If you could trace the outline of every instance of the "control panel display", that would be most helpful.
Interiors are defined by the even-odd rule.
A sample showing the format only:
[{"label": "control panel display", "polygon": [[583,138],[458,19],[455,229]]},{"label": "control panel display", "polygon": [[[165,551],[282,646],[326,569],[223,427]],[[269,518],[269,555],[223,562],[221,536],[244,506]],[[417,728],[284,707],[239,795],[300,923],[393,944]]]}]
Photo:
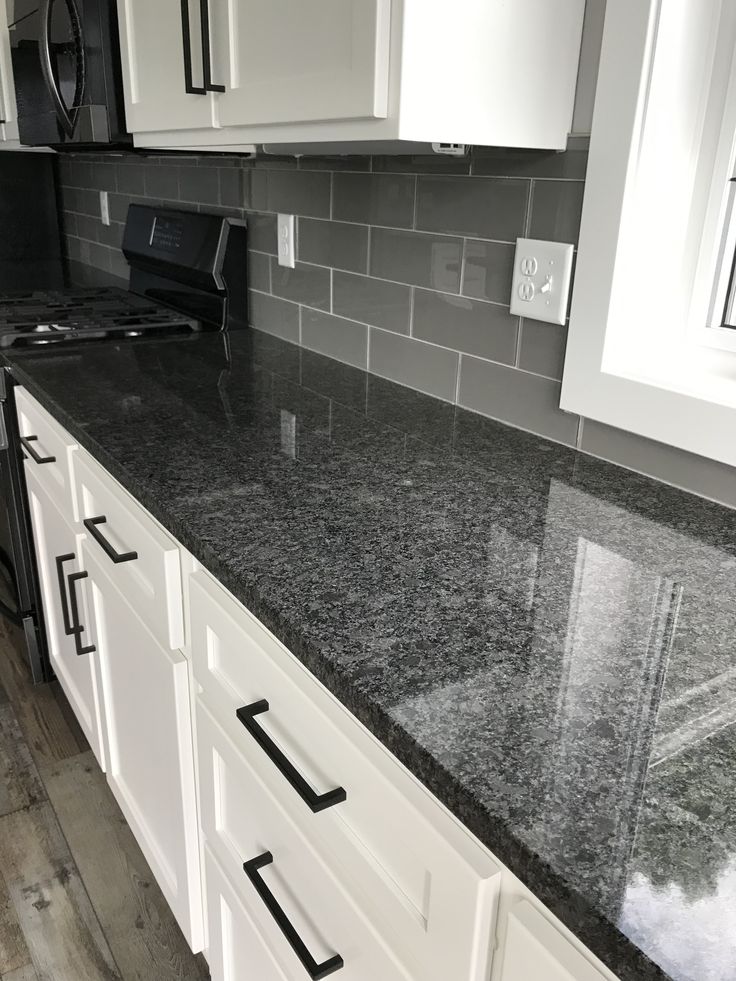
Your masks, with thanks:
[{"label": "control panel display", "polygon": [[164,252],[173,253],[180,249],[182,245],[185,223],[183,218],[176,216],[163,216],[157,215],[154,219],[149,243],[151,247]]}]

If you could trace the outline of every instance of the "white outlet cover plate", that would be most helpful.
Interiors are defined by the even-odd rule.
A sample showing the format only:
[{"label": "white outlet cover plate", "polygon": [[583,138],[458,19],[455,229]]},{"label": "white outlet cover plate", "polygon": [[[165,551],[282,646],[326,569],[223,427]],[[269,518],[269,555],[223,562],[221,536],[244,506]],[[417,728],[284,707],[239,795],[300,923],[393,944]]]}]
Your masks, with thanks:
[{"label": "white outlet cover plate", "polygon": [[528,239],[517,239],[510,310],[512,315],[562,325],[566,324],[573,267],[574,245]]},{"label": "white outlet cover plate", "polygon": [[295,268],[295,255],[296,251],[295,234],[295,220],[294,215],[277,214],[277,230],[278,262],[280,266],[291,268]]}]

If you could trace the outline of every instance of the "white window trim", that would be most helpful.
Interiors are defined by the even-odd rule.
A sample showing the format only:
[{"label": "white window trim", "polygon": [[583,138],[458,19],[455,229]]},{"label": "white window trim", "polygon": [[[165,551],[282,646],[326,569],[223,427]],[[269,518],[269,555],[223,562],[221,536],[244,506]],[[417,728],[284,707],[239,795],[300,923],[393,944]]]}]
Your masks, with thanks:
[{"label": "white window trim", "polygon": [[728,179],[734,174],[736,121],[736,0],[608,0],[561,400],[561,408],[736,467],[736,346],[733,332],[711,327],[719,256],[723,249],[720,231],[728,205]]}]

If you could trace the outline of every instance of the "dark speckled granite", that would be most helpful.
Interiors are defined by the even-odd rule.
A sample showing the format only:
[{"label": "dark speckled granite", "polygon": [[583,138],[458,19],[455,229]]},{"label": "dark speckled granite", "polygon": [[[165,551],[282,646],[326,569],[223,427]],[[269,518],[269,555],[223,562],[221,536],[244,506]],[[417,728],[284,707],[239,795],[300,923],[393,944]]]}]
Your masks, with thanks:
[{"label": "dark speckled granite", "polygon": [[736,513],[464,412],[255,332],[234,336],[229,364],[222,337],[96,345],[6,356],[17,377],[182,543],[263,621],[343,702],[623,980],[726,981],[736,977]]}]

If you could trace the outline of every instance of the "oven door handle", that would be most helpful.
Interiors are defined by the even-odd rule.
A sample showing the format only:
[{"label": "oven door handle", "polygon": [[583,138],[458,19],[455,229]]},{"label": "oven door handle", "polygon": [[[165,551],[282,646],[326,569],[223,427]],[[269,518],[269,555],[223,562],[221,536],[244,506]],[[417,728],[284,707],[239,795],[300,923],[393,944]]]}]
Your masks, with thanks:
[{"label": "oven door handle", "polygon": [[56,0],[42,0],[41,8],[41,34],[39,42],[42,73],[48,90],[53,102],[56,115],[64,134],[69,138],[73,137],[86,82],[86,59],[81,19],[75,0],[63,0],[67,8],[72,26],[76,60],[75,90],[72,108],[67,107],[62,97],[54,72],[51,37],[53,6]]}]

